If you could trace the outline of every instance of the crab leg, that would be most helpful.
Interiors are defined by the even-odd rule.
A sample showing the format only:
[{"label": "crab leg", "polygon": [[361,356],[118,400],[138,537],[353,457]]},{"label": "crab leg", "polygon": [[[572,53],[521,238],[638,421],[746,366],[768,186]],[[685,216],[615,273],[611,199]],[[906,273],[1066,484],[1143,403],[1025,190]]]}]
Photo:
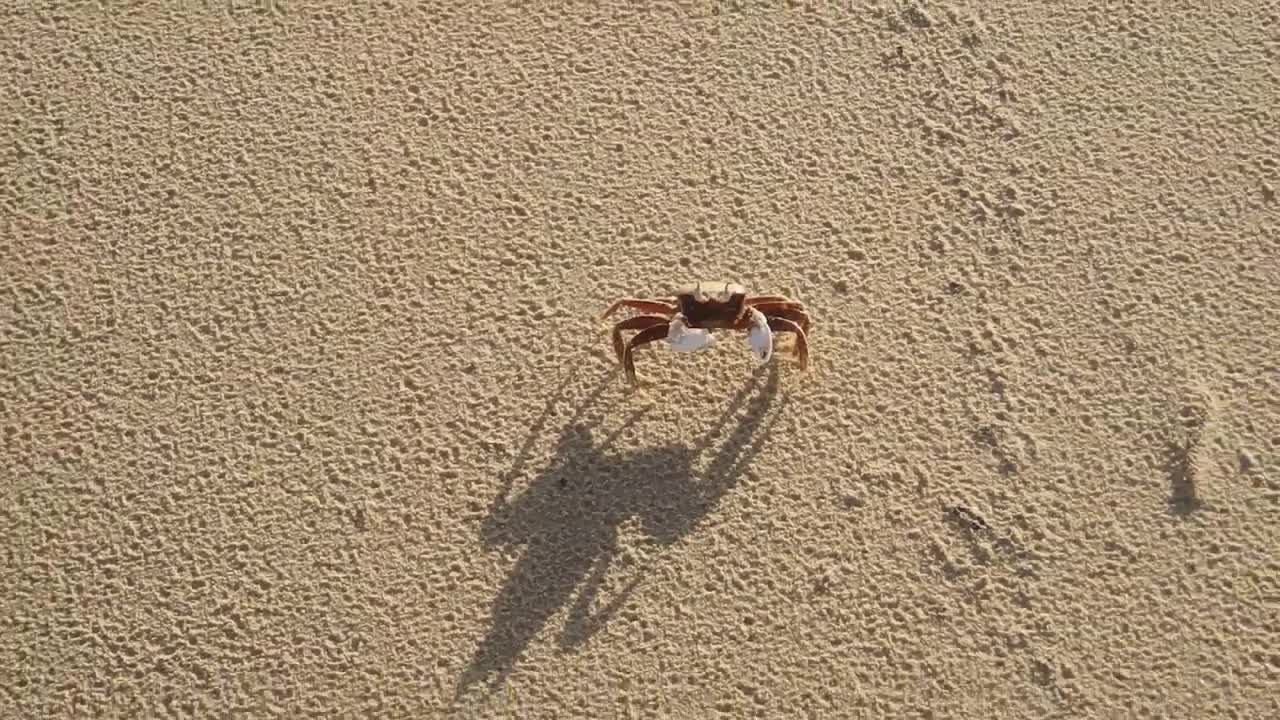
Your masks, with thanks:
[{"label": "crab leg", "polygon": [[796,338],[795,350],[802,370],[807,368],[808,358],[807,338],[805,332],[801,326],[793,320],[783,317],[776,316],[768,318],[768,324],[770,329],[775,332],[790,332],[795,334]]},{"label": "crab leg", "polygon": [[774,301],[751,303],[748,307],[753,307],[767,314],[775,310],[787,309],[788,310],[797,310],[803,312],[807,310],[805,306],[801,303],[796,301],[781,300],[779,301]]},{"label": "crab leg", "polygon": [[796,323],[807,333],[808,330],[812,323],[811,318],[803,310],[783,307],[765,306],[757,306],[757,309],[769,317],[779,317],[784,318]]},{"label": "crab leg", "polygon": [[647,313],[661,314],[668,317],[675,314],[678,309],[674,303],[661,300],[651,300],[631,298],[623,298],[617,300],[608,307],[600,317],[600,319],[605,319],[621,307],[625,307]]},{"label": "crab leg", "polygon": [[666,338],[668,330],[665,324],[651,326],[634,335],[628,343],[623,354],[623,366],[629,379],[633,384],[636,380],[633,351],[637,348]]},{"label": "crab leg", "polygon": [[779,295],[764,295],[750,297],[745,300],[745,305],[749,307],[763,304],[792,303],[801,304],[788,297]]},{"label": "crab leg", "polygon": [[624,351],[624,344],[622,336],[622,330],[643,330],[660,325],[665,325],[669,323],[669,318],[658,315],[639,315],[621,321],[614,325],[612,332],[612,341],[618,361],[622,362]]}]

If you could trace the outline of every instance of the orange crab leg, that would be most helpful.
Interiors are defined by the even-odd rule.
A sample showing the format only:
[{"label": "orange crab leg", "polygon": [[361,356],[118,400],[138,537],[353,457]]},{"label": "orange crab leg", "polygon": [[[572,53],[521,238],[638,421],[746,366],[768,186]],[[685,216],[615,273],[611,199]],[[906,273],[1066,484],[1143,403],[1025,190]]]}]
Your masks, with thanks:
[{"label": "orange crab leg", "polygon": [[745,305],[749,307],[762,304],[785,303],[794,303],[797,302],[788,297],[779,295],[765,295],[749,297],[745,301]]},{"label": "orange crab leg", "polygon": [[622,334],[623,330],[644,330],[659,325],[667,325],[670,321],[669,317],[657,315],[639,315],[618,322],[612,329],[612,341],[618,361],[622,361],[625,349]]},{"label": "orange crab leg", "polygon": [[757,309],[769,318],[778,317],[787,319],[796,323],[807,333],[812,323],[812,321],[808,314],[801,309],[790,308],[786,307],[762,306],[757,306]]},{"label": "orange crab leg", "polygon": [[611,304],[599,318],[605,319],[621,307],[626,307],[643,312],[661,314],[668,316],[674,315],[678,310],[677,306],[672,302],[631,298],[622,298]]},{"label": "orange crab leg", "polygon": [[773,332],[790,332],[795,334],[796,338],[795,350],[801,369],[807,369],[808,359],[807,337],[802,327],[794,321],[788,318],[775,316],[768,318],[768,325]]},{"label": "orange crab leg", "polygon": [[623,357],[623,366],[629,379],[633,384],[636,380],[636,376],[633,355],[633,351],[637,348],[666,338],[669,329],[665,325],[656,325],[643,330],[632,337],[626,346]]},{"label": "orange crab leg", "polygon": [[765,302],[753,302],[747,306],[754,307],[762,312],[768,313],[773,309],[785,309],[805,311],[807,308],[801,303],[797,301],[783,300],[772,300]]}]

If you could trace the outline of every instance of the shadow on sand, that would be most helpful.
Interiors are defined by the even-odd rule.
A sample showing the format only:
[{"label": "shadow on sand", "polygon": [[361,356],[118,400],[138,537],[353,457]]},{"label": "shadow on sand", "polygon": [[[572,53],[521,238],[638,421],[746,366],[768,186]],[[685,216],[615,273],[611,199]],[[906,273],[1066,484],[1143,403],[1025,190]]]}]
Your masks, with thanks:
[{"label": "shadow on sand", "polygon": [[[602,437],[598,428],[582,419],[614,376],[612,372],[597,385],[561,431],[553,463],[535,476],[525,491],[511,500],[511,487],[554,408],[554,397],[529,435],[483,525],[485,546],[525,546],[494,602],[488,630],[457,686],[455,700],[487,677],[490,691],[499,688],[529,644],[559,609],[572,601],[566,625],[558,632],[559,649],[568,651],[588,640],[623,606],[641,578],[634,577],[602,607],[593,611],[596,597],[619,550],[619,529],[634,517],[652,540],[669,545],[691,531],[737,483],[753,457],[760,451],[778,414],[764,427],[760,426],[778,390],[778,370],[775,364],[760,367],[695,445],[671,444],[633,450],[614,450],[617,437],[644,413],[640,410],[612,433]],[[695,463],[750,399],[750,403],[701,474],[695,471]]]}]

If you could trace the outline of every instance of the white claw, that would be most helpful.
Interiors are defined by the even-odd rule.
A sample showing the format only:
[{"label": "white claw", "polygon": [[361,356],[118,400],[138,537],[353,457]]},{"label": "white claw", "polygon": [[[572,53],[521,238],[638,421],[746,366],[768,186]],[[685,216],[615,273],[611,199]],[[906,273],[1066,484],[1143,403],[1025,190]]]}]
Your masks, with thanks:
[{"label": "white claw", "polygon": [[758,361],[765,362],[770,359],[773,348],[773,333],[769,327],[767,318],[758,309],[750,308],[752,326],[748,335],[748,341],[754,355]]},{"label": "white claw", "polygon": [[699,328],[691,329],[685,324],[684,319],[681,315],[675,315],[669,325],[668,341],[674,351],[691,353],[712,347],[715,343],[715,338],[708,330]]}]

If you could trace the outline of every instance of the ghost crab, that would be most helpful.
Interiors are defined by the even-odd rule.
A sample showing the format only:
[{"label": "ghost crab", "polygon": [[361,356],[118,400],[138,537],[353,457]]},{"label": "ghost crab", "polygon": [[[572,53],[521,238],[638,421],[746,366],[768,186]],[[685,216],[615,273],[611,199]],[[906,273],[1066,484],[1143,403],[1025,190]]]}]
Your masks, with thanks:
[{"label": "ghost crab", "polygon": [[[624,307],[643,313],[617,322],[612,328],[612,343],[618,359],[632,384],[636,381],[633,353],[636,348],[664,339],[669,341],[673,349],[683,352],[694,352],[713,346],[716,339],[709,332],[718,329],[747,332],[754,356],[763,363],[772,356],[773,333],[792,333],[795,337],[795,354],[802,370],[808,367],[807,333],[812,323],[803,304],[783,295],[755,295],[738,283],[720,281],[703,281],[681,287],[672,295],[655,298],[621,298],[612,303],[601,316],[602,320]],[[625,331],[639,331],[624,343],[622,333]]]}]

